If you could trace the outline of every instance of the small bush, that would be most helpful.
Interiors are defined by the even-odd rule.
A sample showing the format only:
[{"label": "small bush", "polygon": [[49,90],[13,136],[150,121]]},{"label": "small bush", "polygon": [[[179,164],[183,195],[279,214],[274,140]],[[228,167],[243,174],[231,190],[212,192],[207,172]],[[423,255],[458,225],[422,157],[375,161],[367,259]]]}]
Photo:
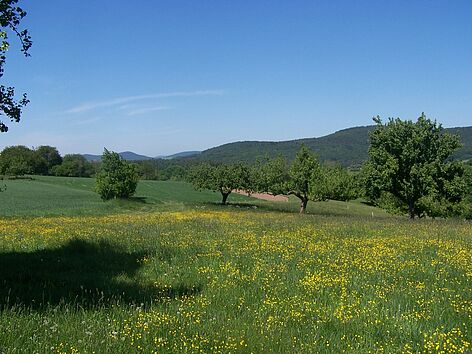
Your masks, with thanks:
[{"label": "small bush", "polygon": [[135,166],[122,159],[117,153],[109,151],[105,148],[102,158],[102,164],[100,172],[97,174],[96,183],[96,190],[97,192],[103,200],[107,200],[117,198],[129,198],[135,193],[138,181],[138,174]]}]

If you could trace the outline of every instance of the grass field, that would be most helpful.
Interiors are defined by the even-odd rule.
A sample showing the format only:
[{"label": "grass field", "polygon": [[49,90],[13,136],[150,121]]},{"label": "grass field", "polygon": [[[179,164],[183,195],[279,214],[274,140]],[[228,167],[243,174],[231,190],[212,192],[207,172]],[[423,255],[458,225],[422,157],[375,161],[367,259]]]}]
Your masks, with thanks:
[{"label": "grass field", "polygon": [[[88,215],[100,215],[114,213],[161,211],[170,211],[206,208],[220,210],[221,194],[208,191],[195,191],[191,185],[185,182],[163,181],[141,181],[138,185],[137,194],[130,200],[113,200],[104,204],[94,190],[94,179],[87,178],[55,177],[37,176],[32,180],[10,180],[0,181],[0,185],[6,186],[6,193],[0,193],[0,216]],[[332,201],[308,204],[308,212],[319,215],[342,216],[357,216],[392,217],[382,210],[365,205],[360,202],[347,203]],[[296,197],[292,197],[289,202],[279,203],[272,203],[232,193],[229,197],[230,208],[248,208],[260,210],[287,212],[293,213],[299,211],[299,202]]]},{"label": "grass field", "polygon": [[94,181],[87,179],[38,178],[33,181],[7,181],[7,192],[1,193],[0,246],[0,352],[57,352],[61,353],[104,352],[307,352],[383,352],[466,353],[471,351],[472,329],[472,225],[466,222],[421,220],[413,222],[386,214],[361,203],[311,203],[309,215],[298,216],[296,199],[286,203],[272,203],[231,195],[232,206],[218,206],[219,195],[208,192],[195,192],[188,184],[175,182],[142,182],[134,201],[102,203],[92,191]]}]

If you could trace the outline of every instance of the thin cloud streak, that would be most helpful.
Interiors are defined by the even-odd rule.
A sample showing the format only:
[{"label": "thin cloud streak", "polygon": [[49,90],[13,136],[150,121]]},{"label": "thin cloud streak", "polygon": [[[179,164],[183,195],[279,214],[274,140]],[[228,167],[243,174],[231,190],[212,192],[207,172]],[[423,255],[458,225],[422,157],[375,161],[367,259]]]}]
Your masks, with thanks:
[{"label": "thin cloud streak", "polygon": [[128,116],[132,116],[139,115],[152,112],[167,110],[169,110],[172,108],[168,107],[162,106],[159,106],[155,107],[150,107],[135,109],[128,112],[127,113]]},{"label": "thin cloud streak", "polygon": [[69,114],[74,114],[86,112],[99,108],[107,107],[111,107],[137,101],[156,98],[184,97],[207,96],[222,96],[225,92],[221,90],[201,90],[197,91],[180,91],[164,93],[160,93],[141,95],[120,97],[114,99],[96,102],[87,102],[71,108],[63,112]]},{"label": "thin cloud streak", "polygon": [[84,119],[76,120],[71,123],[74,125],[84,125],[99,121],[105,119],[104,117],[92,117],[94,118]]}]

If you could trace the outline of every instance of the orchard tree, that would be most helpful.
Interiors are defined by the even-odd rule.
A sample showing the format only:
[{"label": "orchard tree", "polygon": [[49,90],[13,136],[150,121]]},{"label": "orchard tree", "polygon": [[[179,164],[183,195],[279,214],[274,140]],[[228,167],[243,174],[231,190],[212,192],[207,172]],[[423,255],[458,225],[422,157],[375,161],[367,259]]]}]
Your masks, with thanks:
[{"label": "orchard tree", "polygon": [[[21,51],[25,56],[29,56],[28,52],[32,44],[31,37],[26,29],[20,29],[20,21],[26,16],[26,12],[21,8],[17,6],[18,0],[0,0],[0,78],[2,78],[4,73],[4,68],[6,61],[6,54],[10,46],[9,37],[11,35],[15,36],[20,40],[21,46]],[[25,94],[18,100],[15,99],[15,91],[14,87],[0,85],[0,115],[3,115],[12,122],[19,122],[20,120],[22,109],[29,101]],[[0,132],[8,132],[8,127],[4,122],[0,121]]]},{"label": "orchard tree", "polygon": [[[464,193],[463,199],[459,205],[459,213],[464,219],[472,220],[472,165],[470,165],[465,167],[464,176],[464,180],[465,184]],[[469,162],[470,164],[470,159]]]},{"label": "orchard tree", "polygon": [[416,122],[390,118],[388,122],[384,125],[378,115],[374,120],[378,126],[370,133],[369,159],[365,166],[366,182],[366,192],[369,197],[374,200],[384,192],[390,193],[399,201],[407,206],[410,219],[421,215],[422,210],[417,208],[419,200],[426,198],[438,200],[442,197],[450,197],[457,198],[457,176],[461,174],[462,166],[447,160],[460,145],[459,137],[445,132],[441,125],[428,119],[423,113]]},{"label": "orchard tree", "polygon": [[106,200],[120,198],[129,198],[135,193],[139,179],[135,164],[131,164],[121,158],[119,154],[115,152],[111,152],[105,149],[101,160],[102,162],[101,169],[96,178],[96,190],[103,200]]},{"label": "orchard tree", "polygon": [[254,190],[263,193],[267,193],[273,195],[283,195],[287,193],[286,187],[289,178],[286,160],[281,156],[274,159],[267,159],[264,161],[258,160],[252,167],[252,179],[254,182]]},{"label": "orchard tree", "polygon": [[294,195],[300,199],[300,213],[305,213],[309,199],[318,200],[313,197],[313,187],[315,183],[318,183],[317,178],[320,172],[321,167],[315,155],[307,148],[302,144],[293,162],[288,168],[285,159],[281,157],[269,160],[264,163],[259,162],[254,166],[255,186],[257,191],[274,195]]},{"label": "orchard tree", "polygon": [[361,195],[357,176],[340,166],[321,166],[317,174],[313,176],[312,186],[310,196],[313,201],[332,200],[346,201],[355,199]]},{"label": "orchard tree", "polygon": [[311,192],[313,187],[314,177],[320,173],[320,165],[316,157],[309,149],[302,145],[288,171],[288,180],[285,184],[285,194],[290,195],[294,195],[300,199],[300,213],[305,213],[308,201],[309,201]]},{"label": "orchard tree", "polygon": [[240,163],[229,165],[211,165],[206,163],[197,166],[192,169],[189,177],[190,181],[197,190],[201,190],[206,189],[221,193],[222,197],[222,203],[224,206],[227,202],[227,199],[233,190],[238,189],[242,189],[250,192],[252,184],[248,167]]}]

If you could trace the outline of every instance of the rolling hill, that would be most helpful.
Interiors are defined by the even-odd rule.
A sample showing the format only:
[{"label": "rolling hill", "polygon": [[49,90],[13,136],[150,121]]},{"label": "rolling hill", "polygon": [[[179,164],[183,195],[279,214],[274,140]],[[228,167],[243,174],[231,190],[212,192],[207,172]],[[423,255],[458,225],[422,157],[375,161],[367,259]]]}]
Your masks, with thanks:
[{"label": "rolling hill", "polygon": [[[277,142],[255,141],[245,141],[226,144],[203,151],[197,158],[198,160],[222,163],[229,163],[241,161],[248,162],[253,162],[258,158],[283,156],[289,160],[293,159],[301,144],[303,143],[309,148],[317,154],[322,161],[336,163],[346,167],[358,167],[368,158],[369,133],[375,126],[361,126],[342,130],[322,137],[301,139]],[[462,141],[463,147],[455,153],[454,158],[462,160],[472,159],[472,125],[471,127],[449,128],[445,130],[451,133],[460,135]]]},{"label": "rolling hill", "polygon": [[[345,167],[357,168],[361,166],[368,156],[369,133],[375,126],[360,126],[341,130],[325,136],[316,138],[308,138],[286,141],[275,142],[269,141],[244,141],[229,143],[202,151],[186,151],[167,156],[158,156],[153,159],[159,159],[174,160],[177,164],[188,162],[209,161],[218,163],[253,162],[260,158],[282,156],[291,161],[302,143],[317,154],[321,161],[339,164]],[[466,127],[447,128],[446,131],[460,136],[463,146],[454,154],[454,158],[460,160],[472,160],[472,126]],[[125,160],[133,161],[150,160],[154,158],[127,151],[119,153]],[[100,161],[101,155],[83,154],[88,161]]]},{"label": "rolling hill", "polygon": [[[168,159],[168,160],[186,157],[191,157],[199,155],[202,152],[198,151],[187,151],[181,152],[166,156],[167,155],[153,157],[149,157],[144,155],[142,155],[129,151],[128,151],[118,153],[124,160],[131,161],[139,161],[157,159]],[[89,161],[101,161],[101,155],[83,154],[83,156]]]},{"label": "rolling hill", "polygon": [[166,156],[161,156],[156,158],[171,159],[175,159],[185,157],[191,157],[199,155],[202,152],[200,151],[186,151],[178,153]]},{"label": "rolling hill", "polygon": [[[137,161],[148,160],[152,159],[151,157],[140,155],[130,151],[127,151],[118,153],[124,160],[133,161]],[[85,154],[82,155],[89,161],[100,161],[101,159],[101,155]]]}]

